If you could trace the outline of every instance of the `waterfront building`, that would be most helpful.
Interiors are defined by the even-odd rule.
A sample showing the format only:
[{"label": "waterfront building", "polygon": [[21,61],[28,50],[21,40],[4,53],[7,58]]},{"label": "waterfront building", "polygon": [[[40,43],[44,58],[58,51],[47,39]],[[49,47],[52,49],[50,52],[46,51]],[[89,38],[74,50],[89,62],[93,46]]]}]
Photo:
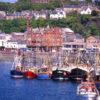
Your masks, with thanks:
[{"label": "waterfront building", "polygon": [[11,33],[12,37],[11,40],[21,41],[25,41],[25,33],[18,32],[15,32]]},{"label": "waterfront building", "polygon": [[15,49],[26,48],[26,43],[22,41],[18,41],[10,40],[5,42],[4,43],[4,47],[7,48]]},{"label": "waterfront building", "polygon": [[1,34],[0,35],[0,47],[5,47],[5,43],[9,40],[11,39],[11,35],[3,33]]},{"label": "waterfront building", "polygon": [[66,51],[80,50],[84,50],[85,44],[84,38],[79,34],[78,33],[74,33],[72,30],[68,29],[67,28],[65,32],[64,30],[63,37],[63,48],[62,49]]},{"label": "waterfront building", "polygon": [[15,33],[17,32],[10,34],[12,35],[8,34],[3,34],[5,33],[1,34],[0,35],[0,47],[11,48],[15,49],[26,48],[26,43],[24,33]]},{"label": "waterfront building", "polygon": [[89,50],[93,50],[100,51],[100,36],[89,36],[86,40],[86,49]]},{"label": "waterfront building", "polygon": [[54,28],[50,28],[46,30],[42,31],[43,33],[40,32],[36,33],[31,33],[33,32],[29,33],[28,31],[27,36],[27,46],[32,48],[36,48],[36,47],[42,51],[52,51],[54,49],[59,50],[62,45],[62,41],[61,32],[60,28],[56,28],[58,27]]}]

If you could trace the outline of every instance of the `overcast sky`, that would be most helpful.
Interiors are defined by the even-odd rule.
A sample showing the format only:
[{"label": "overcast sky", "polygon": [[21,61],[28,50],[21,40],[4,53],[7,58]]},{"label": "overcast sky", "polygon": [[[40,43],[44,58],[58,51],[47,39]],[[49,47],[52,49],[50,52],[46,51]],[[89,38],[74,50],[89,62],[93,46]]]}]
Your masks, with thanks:
[{"label": "overcast sky", "polygon": [[18,0],[0,0],[0,2],[9,2],[13,3]]}]

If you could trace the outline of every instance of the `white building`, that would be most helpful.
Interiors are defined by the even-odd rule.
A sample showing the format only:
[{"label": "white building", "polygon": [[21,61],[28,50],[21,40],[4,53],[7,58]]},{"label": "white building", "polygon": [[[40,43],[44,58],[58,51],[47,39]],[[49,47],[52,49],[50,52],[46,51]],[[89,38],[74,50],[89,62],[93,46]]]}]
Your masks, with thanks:
[{"label": "white building", "polygon": [[[26,44],[24,40],[23,36],[22,36],[24,34],[21,34],[20,34],[16,36],[17,35],[13,34],[11,35],[7,34],[0,34],[0,47],[10,48],[14,48],[18,49],[22,48],[26,48]],[[13,36],[13,41],[12,39],[12,35],[13,35],[15,35],[15,37]],[[19,39],[22,37],[23,38],[22,40]],[[20,36],[21,35],[21,37],[18,37]],[[16,34],[17,34],[17,33],[16,32]]]},{"label": "white building", "polygon": [[11,48],[15,49],[26,48],[27,47],[25,43],[14,41],[6,41],[8,42],[4,42],[5,48]]},{"label": "white building", "polygon": [[6,17],[6,13],[4,11],[0,11],[0,19],[2,19]]},{"label": "white building", "polygon": [[34,14],[33,15],[36,20],[40,18],[46,19],[47,17],[47,16],[46,12],[34,12]]},{"label": "white building", "polygon": [[83,6],[80,11],[80,14],[91,14],[92,12],[92,8],[88,6]]},{"label": "white building", "polygon": [[7,41],[11,39],[11,35],[7,34],[0,34],[0,46],[5,46],[5,44]]},{"label": "white building", "polygon": [[84,50],[84,48],[85,44],[84,39],[80,34],[74,33],[75,32],[68,28],[63,28],[62,30],[63,34],[62,39],[63,37],[63,45],[62,50],[67,51],[71,51],[76,49],[80,50]]},{"label": "white building", "polygon": [[66,12],[62,10],[55,10],[51,12],[50,15],[50,19],[59,19],[66,18]]}]

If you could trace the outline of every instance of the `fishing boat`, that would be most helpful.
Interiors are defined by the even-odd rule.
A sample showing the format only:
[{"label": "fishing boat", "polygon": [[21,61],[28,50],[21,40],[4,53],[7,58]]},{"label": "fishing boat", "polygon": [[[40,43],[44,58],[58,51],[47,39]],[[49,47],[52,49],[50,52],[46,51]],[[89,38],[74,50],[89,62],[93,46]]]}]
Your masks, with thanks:
[{"label": "fishing boat", "polygon": [[28,79],[32,79],[37,77],[36,70],[36,69],[33,65],[32,56],[32,52],[31,51],[27,51],[29,52],[25,52],[27,53],[26,56],[27,56],[26,61],[26,66],[24,68],[24,72],[23,73],[24,77]]},{"label": "fishing boat", "polygon": [[75,68],[71,70],[70,77],[69,75],[70,80],[75,81],[79,81],[86,80],[87,76],[87,72],[84,70],[79,68]]},{"label": "fishing boat", "polygon": [[12,78],[22,78],[23,76],[22,68],[23,70],[23,68],[21,64],[22,57],[19,52],[20,51],[18,51],[15,56],[14,59],[14,63],[13,61],[12,67],[10,73]]},{"label": "fishing boat", "polygon": [[96,82],[96,86],[100,93],[100,82]]},{"label": "fishing boat", "polygon": [[82,82],[77,88],[77,94],[85,97],[92,98],[97,97],[95,96],[99,95],[99,93],[96,87],[94,82],[88,81],[84,82]]},{"label": "fishing boat", "polygon": [[95,83],[97,88],[100,92],[100,75],[96,75],[95,78],[96,76]]},{"label": "fishing boat", "polygon": [[49,68],[45,66],[41,68],[38,70],[37,80],[38,79],[50,79],[51,77],[51,73],[52,73],[50,69],[51,68]]},{"label": "fishing boat", "polygon": [[31,68],[26,68],[23,74],[25,78],[30,79],[36,78],[37,76],[37,75],[34,68],[30,67]]},{"label": "fishing boat", "polygon": [[56,81],[64,81],[69,79],[70,72],[66,71],[67,70],[62,70],[57,68],[57,69],[52,72],[52,79]]}]

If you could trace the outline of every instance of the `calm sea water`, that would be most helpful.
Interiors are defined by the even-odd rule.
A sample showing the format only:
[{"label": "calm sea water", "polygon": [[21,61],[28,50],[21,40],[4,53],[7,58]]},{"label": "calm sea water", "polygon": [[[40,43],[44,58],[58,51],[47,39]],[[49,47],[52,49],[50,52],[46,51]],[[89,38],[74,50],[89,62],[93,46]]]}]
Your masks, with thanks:
[{"label": "calm sea water", "polygon": [[[39,80],[35,79],[31,80],[23,79],[19,79],[15,80],[11,78],[9,73],[11,68],[12,63],[8,63],[0,62],[0,100],[88,100],[87,98],[83,98],[77,95],[76,94],[77,83],[65,82],[55,82],[51,80]],[[93,100],[92,98],[91,100]]]}]

